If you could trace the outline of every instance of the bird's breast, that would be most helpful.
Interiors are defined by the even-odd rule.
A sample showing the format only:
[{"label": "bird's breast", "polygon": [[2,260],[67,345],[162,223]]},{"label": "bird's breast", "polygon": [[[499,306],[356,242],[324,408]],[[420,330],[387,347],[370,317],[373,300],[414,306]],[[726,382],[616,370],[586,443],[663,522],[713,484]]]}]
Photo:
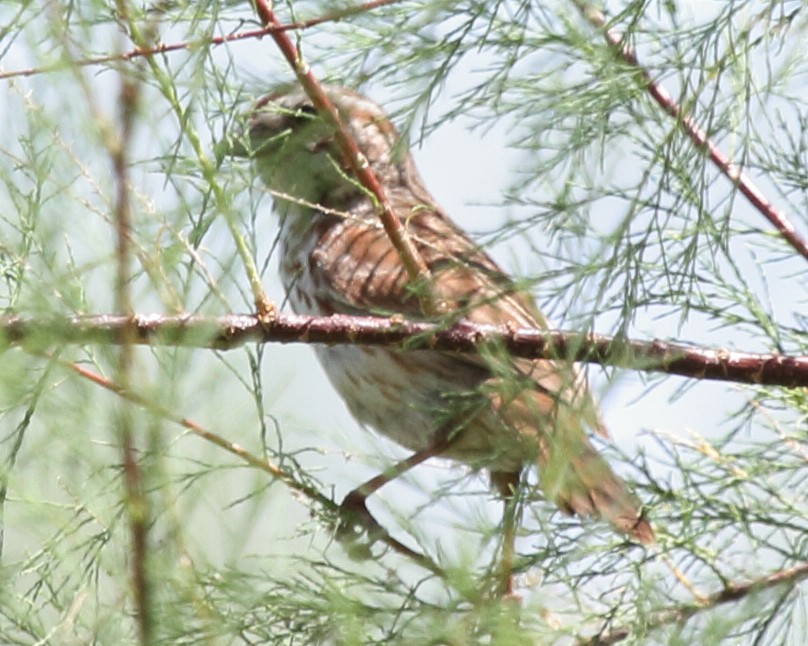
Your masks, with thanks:
[{"label": "bird's breast", "polygon": [[[316,345],[315,352],[328,378],[356,419],[406,448],[415,451],[424,449],[433,444],[438,434],[453,426],[459,429],[458,441],[444,456],[479,465],[488,465],[493,455],[498,469],[516,469],[525,459],[521,445],[502,450],[509,433],[504,429],[481,386],[490,376],[489,370],[473,365],[458,355],[428,350],[404,351],[381,346],[341,345]],[[289,304],[296,313],[318,316],[341,314],[369,313],[352,304],[356,296],[340,293],[340,278],[333,275],[341,263],[336,258],[333,263],[322,262],[324,238],[333,237],[335,224],[312,213],[305,228],[285,217],[282,223],[280,269]],[[366,276],[360,282],[367,288],[375,283]],[[352,278],[363,275],[361,271],[352,272]],[[466,433],[461,429],[474,427],[474,432]],[[345,280],[345,286],[351,288],[352,280]],[[321,263],[314,260],[319,253]]]}]

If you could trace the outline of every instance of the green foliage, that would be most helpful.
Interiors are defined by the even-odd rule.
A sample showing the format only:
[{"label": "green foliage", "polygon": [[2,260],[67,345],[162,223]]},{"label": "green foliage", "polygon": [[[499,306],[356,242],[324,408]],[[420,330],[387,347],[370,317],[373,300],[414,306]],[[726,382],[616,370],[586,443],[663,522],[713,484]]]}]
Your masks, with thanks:
[{"label": "green foliage", "polygon": [[[255,345],[223,355],[204,349],[137,349],[130,370],[131,389],[149,405],[137,406],[77,375],[63,360],[116,380],[118,348],[70,346],[42,334],[25,348],[5,348],[0,382],[0,643],[136,643],[131,507],[122,471],[120,411],[129,406],[148,510],[147,575],[154,643],[520,644],[619,641],[634,643],[802,643],[808,624],[804,572],[773,581],[766,578],[808,562],[808,390],[763,388],[591,369],[616,446],[608,455],[646,503],[660,546],[646,550],[611,532],[605,524],[566,518],[539,497],[534,473],[520,487],[519,603],[493,597],[500,508],[479,477],[460,466],[423,467],[371,498],[372,512],[396,539],[440,565],[442,578],[378,542],[369,561],[353,562],[333,537],[335,500],[402,454],[356,426],[326,384],[307,349]],[[453,215],[532,291],[554,326],[758,352],[808,355],[805,263],[650,97],[644,75],[624,62],[570,2],[399,1],[307,29],[295,35],[316,76],[366,91],[388,107],[423,159],[442,154],[444,172],[425,177],[428,187],[474,170],[466,158],[430,143],[458,125],[470,130],[450,143],[491,148],[489,175],[510,164],[506,181],[459,182],[460,203],[485,202]],[[252,310],[255,302],[233,232],[241,233],[272,300],[284,303],[275,272],[277,232],[269,204],[246,163],[215,158],[215,145],[240,125],[252,99],[291,75],[268,37],[213,46],[210,37],[255,26],[250,2],[163,2],[134,4],[65,1],[0,5],[2,72],[33,67],[37,72],[2,80],[0,148],[0,303],[6,312],[38,316],[110,312],[114,304],[117,184],[111,156],[120,140],[121,78],[137,87],[135,131],[127,146],[132,298],[136,312],[219,314]],[[609,24],[675,100],[807,236],[808,119],[805,115],[806,16],[802,2],[665,2],[607,2]],[[289,480],[278,480],[172,422],[184,416],[283,469]],[[303,20],[354,5],[320,1],[277,4],[280,20]],[[150,45],[183,41],[193,45],[183,51],[83,65],[82,61]],[[732,596],[753,580],[761,585]]]}]

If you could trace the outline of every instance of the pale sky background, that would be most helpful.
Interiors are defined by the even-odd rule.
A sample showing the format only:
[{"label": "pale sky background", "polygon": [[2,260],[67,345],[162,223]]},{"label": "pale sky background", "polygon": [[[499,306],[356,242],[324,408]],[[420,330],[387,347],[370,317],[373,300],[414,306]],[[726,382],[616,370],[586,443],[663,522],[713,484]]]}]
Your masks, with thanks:
[{"label": "pale sky background", "polygon": [[[368,441],[384,456],[404,456],[399,448],[358,426],[326,379],[310,348],[277,346],[267,350],[271,359],[264,364],[264,375],[269,388],[279,388],[270,411],[279,418],[286,446],[318,444],[329,454],[308,461],[324,468],[319,477],[335,486],[339,496],[378,471],[360,457],[346,461],[341,453],[372,453]],[[425,184],[448,214],[465,229],[478,232],[493,229],[507,217],[518,213],[503,207],[486,206],[501,202],[524,153],[513,149],[512,125],[503,122],[485,133],[468,131],[473,122],[462,118],[442,126],[413,152]],[[671,402],[684,380],[674,376],[649,391],[638,373],[621,369],[611,382],[607,382],[599,368],[591,367],[592,385],[602,405],[602,412],[617,448],[631,456],[640,450],[661,458],[659,447],[647,431],[657,431],[690,440],[691,433],[706,437],[716,436],[728,413],[737,408],[744,396],[728,383],[701,382]],[[255,78],[270,77],[267,85],[289,79],[289,73],[269,42],[233,44],[231,50],[240,74],[252,83]],[[373,512],[396,536],[396,523],[384,510],[385,504],[403,504],[409,514],[426,498],[406,482],[395,482],[381,490],[369,503]],[[473,517],[482,511],[493,524],[499,520],[500,508],[485,491],[485,481],[474,477],[451,490],[456,494],[474,490],[476,496],[454,497],[451,502]],[[465,467],[434,459],[412,474],[418,485],[428,491],[463,475]],[[536,268],[535,259],[524,254],[515,241],[489,249],[500,265],[511,270]],[[453,107],[453,94],[463,86],[465,73],[481,62],[471,60],[456,70],[432,110],[435,116]],[[736,342],[726,338],[726,330],[714,332],[704,325],[690,323],[682,337],[695,345],[714,346]],[[640,318],[636,326],[638,339],[670,338],[677,335],[675,321]],[[457,532],[446,528],[435,533],[444,546],[458,541]],[[264,285],[280,300],[275,270],[268,272]],[[384,88],[375,87],[370,97],[384,105],[389,101]],[[752,219],[760,218],[739,201],[736,212]],[[668,479],[663,466],[657,465],[660,480]],[[600,330],[610,329],[606,320]]]},{"label": "pale sky background", "polygon": [[[309,347],[269,345],[262,368],[266,392],[266,412],[277,420],[285,450],[316,446],[320,452],[306,452],[297,458],[326,484],[333,484],[337,499],[375,473],[384,459],[404,456],[401,449],[358,426],[331,387]],[[267,496],[236,504],[242,497],[269,485],[265,475],[245,469],[231,469],[199,482],[184,493],[182,513],[187,514],[190,551],[212,563],[235,562],[242,566],[253,556],[265,567],[263,557],[285,552],[315,554],[323,540],[321,527],[316,538],[294,536],[294,527],[307,521],[307,511],[275,483]],[[425,184],[448,214],[466,230],[488,231],[518,212],[489,205],[501,202],[524,153],[514,151],[511,124],[503,123],[485,133],[469,132],[470,120],[459,119],[441,127],[413,152]],[[729,412],[736,410],[746,395],[732,384],[702,381],[671,401],[685,380],[673,376],[649,391],[640,374],[623,369],[608,383],[599,367],[590,368],[591,380],[616,448],[630,456],[642,451],[658,458],[662,455],[649,430],[688,440],[691,433],[708,438],[718,436]],[[371,500],[370,508],[392,533],[412,545],[386,506],[400,507],[405,517],[413,514],[440,486],[458,479],[438,511],[424,511],[434,523],[428,538],[452,555],[468,550],[470,559],[476,557],[477,538],[467,542],[464,527],[498,523],[501,506],[488,495],[483,477],[463,478],[466,468],[435,459],[417,469],[412,477],[387,486]],[[242,386],[209,352],[195,351],[193,372],[181,389],[180,413],[255,451],[258,444],[254,405]],[[235,68],[230,83],[254,86],[256,78],[267,79],[266,85],[292,78],[270,39],[229,45]],[[16,81],[0,105],[0,119],[10,123],[2,141],[6,146],[24,126],[8,117],[22,114],[27,91],[40,103],[74,83],[67,73]],[[696,320],[677,331],[676,321],[639,318],[634,338],[643,339],[678,337],[695,345],[713,347],[728,345],[744,348],[744,341]],[[111,228],[96,214],[92,213],[64,238],[95,248],[111,245]],[[525,254],[516,241],[489,250],[498,262],[513,273],[540,267],[539,260]],[[231,464],[221,451],[192,438],[175,439],[177,430],[166,427],[165,433],[176,445],[175,454]],[[114,105],[118,78],[91,68],[86,73],[106,109]],[[793,300],[805,296],[791,293],[785,269],[769,268],[775,302],[794,310]],[[458,69],[433,109],[436,116],[449,108],[475,60]],[[62,137],[86,136],[87,114],[73,105],[74,111],[63,111]],[[29,43],[24,40],[3,54],[2,69],[14,69],[37,63],[28,54]],[[163,207],[162,176],[146,173],[141,187],[159,211]],[[205,247],[214,254],[219,248],[232,255],[232,242],[220,221]],[[102,307],[112,279],[107,271],[89,289],[93,302]],[[270,297],[281,303],[283,296],[273,263],[263,280]],[[735,206],[735,218],[760,225],[762,218],[739,199]],[[226,354],[241,378],[248,380],[248,366],[241,351]],[[47,483],[53,466],[44,461],[33,464],[31,473],[42,472],[45,487],[61,488],[61,483]],[[276,232],[268,199],[262,205],[268,245]],[[170,154],[148,131],[141,143],[154,154]],[[23,553],[28,546],[10,533],[7,554]],[[391,98],[386,88],[375,86],[370,97],[386,106]],[[109,420],[100,419],[89,433],[99,444]],[[144,313],[156,308],[154,297],[136,302],[136,310]],[[108,177],[104,160],[81,160],[105,170],[97,176]],[[608,331],[611,321],[602,317],[595,331]],[[213,56],[224,65],[228,55],[220,47]],[[177,133],[173,117],[166,117],[171,126],[168,142]],[[623,213],[603,214],[602,226]],[[338,549],[330,549],[329,558],[343,558]],[[185,54],[170,54],[170,60],[177,64]],[[143,363],[150,367],[148,351],[142,351]],[[525,536],[522,543],[527,549],[533,537]],[[10,208],[6,196],[0,196],[4,208]],[[662,480],[664,467],[654,463]],[[702,11],[707,3],[690,3]],[[98,393],[96,401],[110,401]],[[163,40],[173,41],[169,31]]]}]

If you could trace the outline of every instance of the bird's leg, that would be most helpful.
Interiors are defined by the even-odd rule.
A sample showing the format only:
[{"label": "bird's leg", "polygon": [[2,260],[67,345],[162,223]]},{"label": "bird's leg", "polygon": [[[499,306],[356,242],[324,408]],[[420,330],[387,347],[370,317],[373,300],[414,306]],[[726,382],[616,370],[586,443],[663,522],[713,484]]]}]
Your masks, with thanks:
[{"label": "bird's leg", "polygon": [[354,540],[360,534],[365,532],[371,537],[383,535],[387,532],[380,526],[367,509],[366,499],[387,483],[397,478],[409,470],[430,458],[441,455],[451,444],[451,440],[443,433],[439,433],[436,440],[426,447],[393,465],[378,475],[370,479],[354,489],[345,496],[339,508],[340,520],[337,530],[338,538],[348,540]]},{"label": "bird's leg", "polygon": [[491,471],[491,482],[502,497],[504,505],[503,514],[503,526],[502,549],[499,572],[498,591],[503,598],[513,598],[513,564],[515,552],[515,541],[517,506],[516,494],[520,476],[520,471],[505,472]]}]

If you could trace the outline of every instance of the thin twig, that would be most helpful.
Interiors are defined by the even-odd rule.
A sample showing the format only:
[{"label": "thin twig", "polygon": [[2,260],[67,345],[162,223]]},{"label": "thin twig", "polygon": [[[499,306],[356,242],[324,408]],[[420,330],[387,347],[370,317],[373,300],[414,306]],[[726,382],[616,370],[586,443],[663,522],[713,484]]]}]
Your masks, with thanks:
[{"label": "thin twig", "polygon": [[[338,112],[295,45],[285,32],[275,30],[271,35],[284,57],[292,68],[299,82],[322,118],[333,131],[336,142],[343,156],[349,163],[352,173],[362,186],[367,189],[376,201],[377,213],[391,242],[401,258],[411,282],[418,286],[417,292],[423,312],[428,315],[445,313],[446,306],[434,297],[430,271],[394,210],[382,187],[365,157],[361,152]],[[254,0],[254,5],[260,19],[267,27],[281,25],[266,0]]]},{"label": "thin twig", "polygon": [[788,218],[769,201],[753,180],[725,155],[693,118],[685,115],[679,105],[662,85],[652,79],[650,74],[640,63],[633,49],[625,44],[623,36],[614,30],[606,28],[606,19],[603,13],[588,2],[581,0],[571,0],[591,26],[602,31],[606,40],[615,50],[624,62],[634,68],[641,74],[649,92],[658,105],[677,121],[683,130],[699,149],[706,151],[710,159],[760,213],[765,216],[781,235],[799,254],[808,260],[808,241],[802,238]]},{"label": "thin twig", "polygon": [[477,354],[483,348],[498,344],[513,356],[537,359],[558,359],[629,368],[635,370],[679,375],[698,379],[790,387],[808,387],[808,356],[752,353],[726,349],[714,349],[670,343],[657,340],[648,342],[620,339],[604,335],[486,325],[460,321],[447,328],[426,322],[407,321],[399,317],[389,318],[337,315],[322,317],[279,313],[270,326],[254,315],[203,316],[199,315],[99,315],[56,318],[33,318],[16,315],[0,316],[0,344],[41,347],[45,344],[121,344],[126,329],[137,344],[232,349],[248,343],[309,343],[379,345],[404,350],[426,349]]},{"label": "thin twig", "polygon": [[[344,18],[385,6],[403,2],[403,0],[372,0],[355,6],[329,12],[310,19],[239,32],[223,36],[202,38],[195,40],[169,44],[161,43],[151,46],[137,47],[127,52],[75,60],[70,62],[71,66],[79,67],[97,65],[113,62],[125,62],[141,57],[149,57],[179,51],[200,49],[248,39],[255,39],[274,32],[305,30],[329,22],[336,22]],[[0,72],[0,80],[17,77],[24,77],[57,71],[63,68],[64,64],[58,64]]]},{"label": "thin twig", "polygon": [[[281,468],[268,459],[256,456],[242,447],[203,427],[189,418],[178,415],[169,409],[161,406],[139,395],[131,390],[125,390],[119,385],[102,376],[75,363],[58,359],[59,364],[101,387],[118,395],[130,402],[146,408],[150,412],[179,425],[187,429],[199,437],[221,448],[238,457],[252,467],[261,470],[283,483],[286,487],[299,493],[325,510],[335,518],[339,512],[339,504],[321,493],[316,488],[297,479],[290,473]],[[446,577],[444,570],[429,557],[410,548],[394,538],[387,531],[379,534],[374,534],[374,538],[385,544],[392,550],[442,578]]]},{"label": "thin twig", "polygon": [[0,563],[3,559],[5,528],[5,513],[9,484],[17,462],[27,432],[35,415],[43,393],[47,392],[47,387],[50,382],[52,372],[57,360],[51,357],[45,369],[31,390],[28,403],[21,419],[12,433],[5,437],[3,441],[11,440],[7,456],[0,466]]},{"label": "thin twig", "polygon": [[[793,585],[808,578],[808,562],[784,569],[743,584],[729,584],[720,591],[706,597],[702,603],[685,604],[657,611],[644,619],[642,626],[644,631],[665,625],[675,623],[681,624],[697,614],[724,604],[742,599],[754,593],[785,584]],[[579,646],[604,646],[621,642],[633,635],[635,631],[628,627],[621,627],[589,638],[581,639],[576,642]]]}]

